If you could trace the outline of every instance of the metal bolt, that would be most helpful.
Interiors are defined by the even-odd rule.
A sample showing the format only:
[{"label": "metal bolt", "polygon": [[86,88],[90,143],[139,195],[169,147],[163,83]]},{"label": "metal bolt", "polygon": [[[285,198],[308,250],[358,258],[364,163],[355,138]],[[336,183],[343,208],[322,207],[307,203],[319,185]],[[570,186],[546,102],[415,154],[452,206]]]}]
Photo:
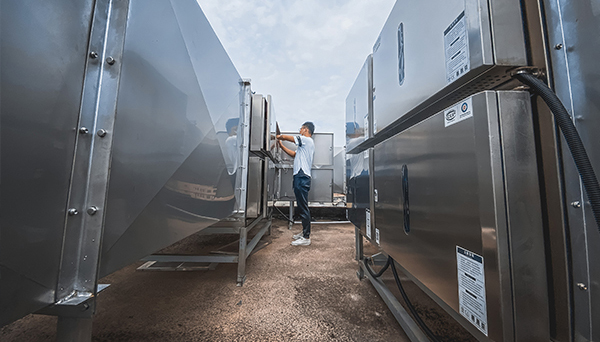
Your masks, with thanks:
[{"label": "metal bolt", "polygon": [[580,201],[575,201],[571,203],[571,206],[575,208],[581,208],[581,204]]},{"label": "metal bolt", "polygon": [[110,56],[106,58],[106,62],[110,65],[116,64],[115,63],[115,59],[111,56]]},{"label": "metal bolt", "polygon": [[88,309],[89,309],[90,305],[89,307],[89,304],[85,303],[83,305],[83,310],[81,311],[84,311]]},{"label": "metal bolt", "polygon": [[98,53],[94,51],[92,51],[91,53],[90,51],[90,55],[89,53],[90,58],[94,59],[98,58]]},{"label": "metal bolt", "polygon": [[92,206],[87,209],[87,213],[90,215],[93,215],[97,213],[98,209],[96,206]]},{"label": "metal bolt", "polygon": [[586,285],[582,283],[577,283],[577,287],[581,290],[583,291],[587,291],[587,289],[588,289]]},{"label": "metal bolt", "polygon": [[104,129],[101,129],[97,131],[97,135],[100,137],[105,137],[107,133],[108,132]]},{"label": "metal bolt", "polygon": [[557,50],[561,50],[563,48],[563,44],[561,43],[557,44],[556,44],[554,48]]},{"label": "metal bolt", "polygon": [[89,131],[86,127],[82,127],[79,129],[79,133],[84,134],[90,133],[89,132]]},{"label": "metal bolt", "polygon": [[78,210],[75,208],[72,208],[68,209],[68,212],[69,216],[74,216],[78,214]]}]

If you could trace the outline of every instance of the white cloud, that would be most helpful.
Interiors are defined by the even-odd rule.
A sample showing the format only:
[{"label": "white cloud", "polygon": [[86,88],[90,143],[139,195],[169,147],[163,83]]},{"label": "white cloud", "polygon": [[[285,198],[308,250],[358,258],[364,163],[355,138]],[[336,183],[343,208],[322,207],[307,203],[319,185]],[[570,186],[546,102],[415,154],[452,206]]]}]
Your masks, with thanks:
[{"label": "white cloud", "polygon": [[367,55],[371,53],[372,47],[393,5],[396,0],[331,0],[327,1],[311,0],[226,0],[197,0],[242,77],[251,78],[254,92],[273,95],[277,118],[283,130],[296,130],[302,122],[310,120],[315,122],[317,131],[335,133],[335,146],[345,145],[345,99]]}]

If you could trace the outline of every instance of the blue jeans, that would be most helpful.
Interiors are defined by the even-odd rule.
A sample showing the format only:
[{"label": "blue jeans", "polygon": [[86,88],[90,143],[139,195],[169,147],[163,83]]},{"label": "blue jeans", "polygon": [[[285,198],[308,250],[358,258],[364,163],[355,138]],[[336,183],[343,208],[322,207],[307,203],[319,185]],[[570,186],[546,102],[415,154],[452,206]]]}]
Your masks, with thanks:
[{"label": "blue jeans", "polygon": [[308,205],[308,193],[310,189],[311,183],[311,177],[305,174],[301,168],[298,173],[293,176],[293,187],[296,200],[298,207],[298,214],[302,220],[303,230],[303,237],[309,240],[311,228],[311,217]]}]

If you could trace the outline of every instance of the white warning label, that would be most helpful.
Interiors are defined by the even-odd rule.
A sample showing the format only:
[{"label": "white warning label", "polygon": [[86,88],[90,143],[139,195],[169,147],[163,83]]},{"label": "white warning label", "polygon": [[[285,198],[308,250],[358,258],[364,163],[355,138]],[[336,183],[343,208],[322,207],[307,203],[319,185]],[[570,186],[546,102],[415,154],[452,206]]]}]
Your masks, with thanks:
[{"label": "white warning label", "polygon": [[469,46],[466,20],[464,10],[450,25],[444,32],[445,55],[446,63],[446,75],[447,83],[452,83],[470,70],[470,63]]},{"label": "white warning label", "polygon": [[444,110],[444,121],[445,127],[447,127],[454,124],[467,119],[473,116],[472,105],[472,98],[469,98],[451,107]]},{"label": "white warning label", "polygon": [[366,235],[370,240],[371,238],[371,218],[370,211],[369,209],[365,209],[366,225]]},{"label": "white warning label", "polygon": [[380,244],[380,233],[379,229],[376,228],[375,231],[375,239],[377,244]]},{"label": "white warning label", "polygon": [[483,257],[458,246],[457,247],[458,290],[459,298],[459,305],[460,313],[483,333],[488,337],[488,329],[484,269],[484,261]]}]

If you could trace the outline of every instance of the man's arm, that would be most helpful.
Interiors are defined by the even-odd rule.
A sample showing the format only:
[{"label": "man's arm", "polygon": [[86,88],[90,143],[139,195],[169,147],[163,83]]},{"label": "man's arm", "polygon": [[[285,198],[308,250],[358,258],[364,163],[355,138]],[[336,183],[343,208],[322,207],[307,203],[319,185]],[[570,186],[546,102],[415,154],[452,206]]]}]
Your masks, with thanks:
[{"label": "man's arm", "polygon": [[293,143],[295,143],[295,140],[293,136],[289,135],[277,135],[277,139],[280,140],[284,140],[289,141]]},{"label": "man's arm", "polygon": [[280,147],[282,148],[284,152],[293,158],[295,158],[296,152],[288,148],[281,143],[281,140],[278,141]]}]

